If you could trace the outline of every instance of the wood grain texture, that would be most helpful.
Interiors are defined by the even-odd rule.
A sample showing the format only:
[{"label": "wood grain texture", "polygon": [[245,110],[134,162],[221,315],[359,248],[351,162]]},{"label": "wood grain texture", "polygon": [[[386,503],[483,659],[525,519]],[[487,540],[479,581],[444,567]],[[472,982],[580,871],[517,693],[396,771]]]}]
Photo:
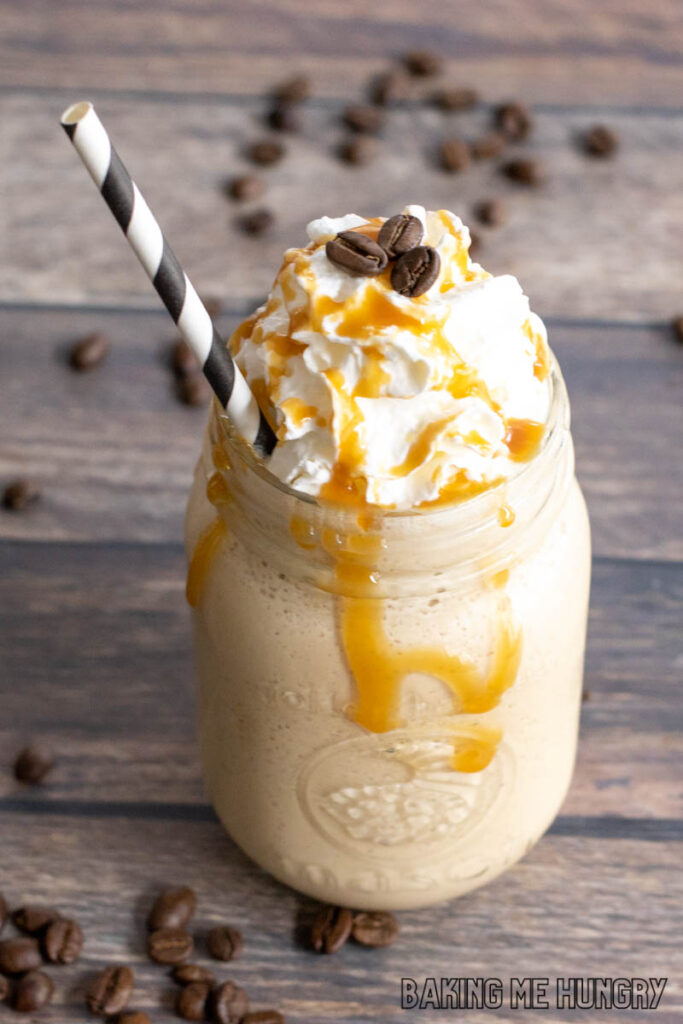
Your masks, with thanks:
[{"label": "wood grain texture", "polygon": [[[163,311],[151,313],[0,310],[0,482],[26,472],[44,485],[44,500],[21,516],[0,509],[0,536],[33,539],[72,539],[178,541],[181,537],[184,506],[205,420],[205,412],[178,404],[167,360],[174,327]],[[676,446],[661,441],[675,438],[680,424],[680,398],[683,386],[683,354],[665,329],[550,323],[550,337],[564,370],[571,396],[578,471],[588,499],[597,555],[683,559],[680,509],[683,502],[683,467]],[[69,342],[94,330],[105,330],[114,341],[108,363],[89,374],[76,374],[64,364]],[[226,335],[238,322],[228,314],[219,321]]]},{"label": "wood grain texture", "polygon": [[[6,666],[0,748],[5,769],[0,771],[0,793],[5,799],[31,801],[91,801],[184,806],[190,816],[194,804],[203,804],[194,740],[193,676],[188,615],[184,600],[184,557],[178,546],[5,543],[0,544],[0,627]],[[683,709],[677,696],[680,683],[680,623],[683,612],[683,565],[600,561],[595,564],[585,683],[591,697],[584,706],[576,780],[562,814],[651,819],[683,818]],[[31,736],[53,745],[59,760],[48,785],[31,792],[11,780],[9,768],[14,751]]]},{"label": "wood grain texture", "polygon": [[[365,168],[350,168],[336,159],[342,103],[307,109],[303,135],[286,139],[288,159],[263,173],[271,187],[264,202],[278,212],[276,225],[267,237],[248,238],[234,224],[242,209],[223,195],[224,180],[249,168],[243,154],[246,144],[262,134],[263,101],[226,102],[137,100],[103,95],[97,107],[117,146],[198,289],[225,297],[236,310],[253,306],[268,290],[286,247],[305,243],[305,223],[324,213],[390,214],[416,199],[433,208],[449,207],[471,223],[473,206],[481,199],[495,194],[507,200],[508,222],[498,230],[482,229],[481,261],[491,271],[515,273],[529,294],[534,308],[543,316],[609,318],[621,321],[667,321],[680,311],[680,242],[683,220],[683,115],[610,113],[606,119],[622,136],[621,150],[615,161],[592,161],[577,151],[575,135],[604,116],[589,111],[537,112],[537,131],[526,148],[544,162],[548,181],[539,189],[525,189],[502,178],[495,161],[481,161],[461,175],[449,175],[435,164],[439,139],[452,134],[474,137],[489,125],[490,111],[446,116],[431,108],[401,109],[391,114],[375,163]],[[57,123],[62,108],[79,96],[73,92],[47,96],[8,94],[0,97],[0,147],[22,157],[0,163],[6,257],[0,261],[0,299],[15,301],[112,303],[153,307],[156,296]]]},{"label": "wood grain texture", "polygon": [[390,0],[374,5],[358,0],[311,2],[304,0],[228,0],[220,3],[150,0],[143,5],[109,0],[4,0],[0,49],[0,84],[81,88],[101,87],[185,92],[244,93],[260,91],[295,67],[313,73],[317,93],[342,96],[350,86],[359,90],[385,62],[409,48],[435,47],[450,59],[449,75],[457,81],[474,82],[490,97],[510,93],[557,102],[644,103],[679,106],[683,72],[680,56],[683,32],[677,0],[604,0],[599,5],[581,2],[547,4],[544,0],[500,0],[482,5],[428,0],[418,6],[405,0]]},{"label": "wood grain texture", "polygon": [[[400,977],[499,977],[509,982],[510,976],[668,976],[670,980],[656,1020],[674,1022],[683,1009],[681,931],[683,916],[680,864],[683,844],[547,837],[503,878],[453,904],[400,915],[402,934],[393,948],[372,952],[348,944],[336,957],[318,958],[293,942],[295,919],[310,912],[311,903],[265,876],[234,847],[216,822],[180,823],[40,817],[0,813],[3,844],[0,884],[11,902],[54,902],[81,922],[87,939],[80,964],[54,971],[59,1001],[39,1018],[49,1023],[88,1020],[82,1005],[84,984],[98,967],[112,961],[132,964],[136,975],[134,1005],[152,1010],[152,1020],[158,1019],[160,1005],[169,1007],[173,988],[164,969],[147,963],[143,950],[143,918],[159,885],[190,883],[198,890],[198,960],[209,965],[202,940],[209,926],[227,921],[244,931],[245,949],[241,960],[227,965],[212,964],[219,977],[233,979],[248,989],[255,1007],[278,1006],[291,1022],[373,1021],[398,1024],[411,1016],[399,1009]],[[496,1020],[531,1022],[539,1017],[527,1011],[495,1013]],[[556,1022],[595,1019],[595,1015],[554,1011],[546,1016]],[[642,1014],[602,1012],[600,1021],[643,1020]],[[444,1020],[443,1012],[419,1012],[419,1021]]]}]

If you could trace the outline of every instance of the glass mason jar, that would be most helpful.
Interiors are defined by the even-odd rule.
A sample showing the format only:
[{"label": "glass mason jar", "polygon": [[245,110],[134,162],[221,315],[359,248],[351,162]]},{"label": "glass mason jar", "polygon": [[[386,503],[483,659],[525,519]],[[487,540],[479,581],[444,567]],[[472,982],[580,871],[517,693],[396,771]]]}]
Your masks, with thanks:
[{"label": "glass mason jar", "polygon": [[187,513],[188,596],[193,612],[203,773],[211,801],[232,838],[257,863],[280,880],[318,899],[360,908],[401,910],[455,897],[489,881],[524,855],[552,822],[570,783],[577,741],[590,570],[590,534],[585,504],[575,478],[567,396],[559,370],[554,364],[552,407],[542,447],[510,480],[459,503],[412,512],[372,511],[321,503],[282,484],[255,461],[214,405],[196,472]]}]

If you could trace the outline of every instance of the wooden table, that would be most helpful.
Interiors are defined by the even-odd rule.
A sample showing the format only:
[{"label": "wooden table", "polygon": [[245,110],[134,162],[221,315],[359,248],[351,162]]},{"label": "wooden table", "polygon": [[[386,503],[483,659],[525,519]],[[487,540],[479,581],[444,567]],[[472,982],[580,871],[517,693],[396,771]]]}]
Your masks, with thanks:
[{"label": "wooden table", "polygon": [[[136,964],[136,1004],[167,1020],[172,999],[164,973],[145,961],[141,922],[151,894],[161,882],[189,882],[199,890],[201,924],[228,920],[245,931],[246,955],[227,973],[249,989],[255,1006],[278,1005],[290,1022],[447,1020],[446,1013],[407,1014],[399,1009],[400,976],[667,976],[669,985],[658,1013],[602,1011],[600,1021],[682,1019],[683,573],[681,422],[683,355],[667,324],[681,309],[681,238],[683,234],[683,25],[677,0],[483,4],[385,1],[224,3],[3,0],[0,6],[0,182],[3,258],[0,268],[0,478],[28,475],[43,484],[43,500],[23,514],[0,514],[1,665],[0,888],[14,902],[51,901],[81,919],[88,937],[82,962],[67,970],[46,1021],[83,1021],[82,982],[101,963],[112,960]],[[283,247],[300,242],[305,221],[322,212],[391,213],[408,200],[452,207],[469,220],[476,200],[498,194],[508,202],[508,224],[485,235],[480,259],[492,270],[516,273],[547,323],[571,391],[578,469],[593,516],[595,559],[581,743],[574,784],[554,827],[525,860],[500,880],[452,905],[402,915],[403,940],[380,954],[349,948],[335,958],[315,958],[291,939],[300,899],[252,866],[227,839],[201,792],[194,735],[191,661],[181,538],[183,507],[205,413],[178,405],[165,361],[173,329],[56,123],[62,107],[84,95],[92,98],[201,292],[222,297],[226,332],[264,295]],[[471,115],[445,115],[410,100],[392,114],[379,157],[366,169],[349,169],[335,160],[338,112],[397,51],[435,45],[452,57],[445,79],[479,87],[486,104]],[[221,188],[226,177],[246,168],[242,147],[259,133],[266,88],[298,69],[311,72],[315,87],[302,136],[288,140],[289,158],[266,173],[279,220],[268,238],[244,238]],[[545,162],[548,182],[536,192],[507,184],[490,164],[453,178],[435,168],[429,156],[441,134],[481,132],[492,102],[511,96],[533,104],[537,127],[528,148]],[[9,768],[16,750],[30,737],[48,742],[58,757],[49,785],[29,790],[14,782]],[[69,342],[96,329],[114,340],[108,365],[86,376],[70,372],[63,357]],[[622,149],[615,161],[588,161],[573,144],[573,134],[599,120],[619,131]],[[593,1020],[593,1013],[505,1011],[498,1020]]]}]

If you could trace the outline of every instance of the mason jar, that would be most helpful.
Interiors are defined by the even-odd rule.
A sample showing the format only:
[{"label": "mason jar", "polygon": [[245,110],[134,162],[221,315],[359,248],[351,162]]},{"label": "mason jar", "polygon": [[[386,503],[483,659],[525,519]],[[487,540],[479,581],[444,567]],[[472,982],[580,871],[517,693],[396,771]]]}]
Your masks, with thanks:
[{"label": "mason jar", "polygon": [[213,405],[188,504],[186,538],[189,561],[188,599],[192,607],[203,774],[210,799],[231,837],[252,859],[278,879],[317,899],[358,908],[393,909],[417,907],[457,896],[491,880],[523,856],[548,827],[562,803],[572,775],[578,729],[590,571],[590,533],[585,504],[575,477],[567,395],[557,364],[553,364],[551,410],[540,450],[505,482],[458,503],[405,512],[327,504],[294,491],[271,475],[236,436],[217,405]]}]

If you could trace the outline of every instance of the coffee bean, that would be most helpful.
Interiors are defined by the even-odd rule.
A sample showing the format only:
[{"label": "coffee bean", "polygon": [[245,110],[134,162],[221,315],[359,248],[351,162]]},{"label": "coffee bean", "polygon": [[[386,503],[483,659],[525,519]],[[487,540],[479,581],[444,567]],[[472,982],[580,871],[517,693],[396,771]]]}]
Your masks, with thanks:
[{"label": "coffee bean", "polygon": [[243,941],[241,933],[235,928],[228,926],[218,926],[211,929],[208,934],[208,948],[210,955],[216,959],[227,962],[237,958],[241,955],[243,947]]},{"label": "coffee bean", "polygon": [[77,960],[81,952],[83,944],[83,933],[77,922],[69,919],[57,919],[48,926],[43,941],[43,949],[45,956],[49,962],[59,964],[71,964]]},{"label": "coffee bean", "polygon": [[381,246],[362,233],[353,231],[344,231],[326,243],[326,255],[331,262],[353,276],[375,276],[381,273],[387,265],[387,256]]},{"label": "coffee bean", "polygon": [[177,394],[180,401],[184,404],[191,407],[202,407],[206,405],[211,397],[212,391],[202,372],[197,370],[193,373],[187,374],[177,381]]},{"label": "coffee bean", "polygon": [[0,932],[2,931],[7,920],[9,915],[9,910],[8,905],[2,893],[0,893]]},{"label": "coffee bean", "polygon": [[194,943],[191,935],[178,928],[161,928],[154,931],[148,936],[147,946],[148,956],[157,963],[168,965],[174,965],[182,962],[190,957],[194,950]]},{"label": "coffee bean", "polygon": [[348,106],[343,113],[343,123],[351,130],[359,133],[376,134],[381,128],[384,120],[382,112],[375,106],[357,104]]},{"label": "coffee bean", "polygon": [[0,974],[0,1003],[6,1000],[10,992],[10,983],[8,978],[4,975]]},{"label": "coffee bean", "polygon": [[443,62],[441,57],[433,51],[427,50],[412,50],[405,54],[403,60],[409,72],[413,75],[419,77],[425,77],[434,75],[441,71]]},{"label": "coffee bean", "polygon": [[338,153],[340,159],[349,164],[359,166],[366,165],[372,160],[376,153],[377,149],[376,140],[366,135],[356,135],[343,141],[339,146]]},{"label": "coffee bean", "polygon": [[469,252],[470,256],[474,256],[481,250],[482,242],[480,234],[470,228],[470,241]]},{"label": "coffee bean", "polygon": [[364,946],[376,948],[381,948],[391,945],[399,935],[399,925],[394,915],[388,912],[377,911],[379,912],[360,912],[354,915],[352,927],[352,937],[358,943]]},{"label": "coffee bean", "polygon": [[277,131],[292,133],[299,131],[301,126],[300,118],[298,113],[294,106],[290,103],[279,102],[271,108],[267,115],[266,120],[269,126]]},{"label": "coffee bean", "polygon": [[530,186],[536,186],[542,183],[543,177],[543,173],[540,164],[535,160],[531,158],[517,158],[507,162],[502,168],[503,173],[511,180],[523,185]]},{"label": "coffee bean", "polygon": [[51,978],[41,970],[32,970],[22,976],[16,984],[14,993],[13,1002],[14,1009],[19,1012],[28,1013],[37,1011],[47,1004],[51,999],[54,989],[54,985]]},{"label": "coffee bean", "polygon": [[297,103],[301,102],[309,97],[311,90],[311,83],[310,79],[307,75],[301,74],[293,77],[285,81],[275,88],[273,94],[276,99],[286,103]]},{"label": "coffee bean", "polygon": [[182,985],[189,984],[193,982],[203,982],[212,985],[215,983],[215,977],[210,971],[200,965],[192,964],[182,964],[174,968],[171,974],[174,981]]},{"label": "coffee bean", "polygon": [[17,937],[0,941],[0,973],[9,974],[21,974],[41,966],[42,960],[38,941],[32,937]]},{"label": "coffee bean", "polygon": [[179,991],[176,1001],[176,1009],[179,1016],[185,1020],[200,1021],[205,1019],[207,1004],[211,989],[209,984],[205,982],[191,982]]},{"label": "coffee bean", "polygon": [[122,1012],[117,1018],[117,1024],[150,1024],[149,1016],[145,1013],[140,1011]]},{"label": "coffee bean", "polygon": [[28,479],[24,478],[20,478],[11,482],[4,488],[2,502],[5,508],[11,511],[21,511],[39,499],[41,495],[41,490],[35,483]]},{"label": "coffee bean", "polygon": [[459,111],[469,109],[475,106],[479,101],[478,93],[474,89],[463,87],[455,88],[451,87],[440,90],[434,94],[433,101],[437,107],[445,111]]},{"label": "coffee bean", "polygon": [[388,256],[392,259],[421,243],[424,231],[422,223],[417,217],[405,214],[398,214],[387,219],[382,226],[378,235],[378,244],[384,249]]},{"label": "coffee bean", "polygon": [[470,149],[467,143],[460,139],[448,139],[443,141],[440,147],[440,161],[443,169],[454,173],[458,173],[468,168],[471,163],[471,156]]},{"label": "coffee bean", "polygon": [[503,224],[507,218],[507,211],[504,203],[499,199],[494,198],[480,201],[475,207],[475,215],[480,222],[489,226],[499,226]]},{"label": "coffee bean", "polygon": [[128,1003],[134,987],[134,973],[128,966],[110,965],[100,972],[90,985],[86,994],[86,1005],[94,1013],[107,1016],[120,1013]]},{"label": "coffee bean", "polygon": [[256,175],[252,174],[246,174],[233,179],[227,184],[227,190],[230,197],[237,201],[246,201],[258,199],[265,193],[266,189],[264,181]]},{"label": "coffee bean", "polygon": [[193,916],[196,910],[196,893],[189,887],[185,886],[165,889],[156,899],[149,913],[147,920],[147,927],[149,931],[155,931],[162,928],[171,929],[184,929]]},{"label": "coffee bean", "polygon": [[616,133],[605,125],[595,125],[588,130],[584,135],[582,139],[583,150],[590,156],[601,158],[607,158],[613,156],[619,146],[619,139]]},{"label": "coffee bean", "polygon": [[392,69],[377,76],[371,84],[369,94],[371,102],[379,106],[386,106],[398,100],[405,98],[408,90],[408,83],[405,73],[397,69]]},{"label": "coffee bean", "polygon": [[78,371],[86,371],[94,369],[102,363],[107,356],[111,346],[109,338],[101,332],[96,332],[75,343],[72,347],[69,354],[69,363],[72,368]]},{"label": "coffee bean", "polygon": [[320,908],[313,921],[311,928],[311,943],[313,950],[320,953],[331,954],[336,953],[346,942],[350,935],[353,917],[352,912],[346,908],[329,905]]},{"label": "coffee bean", "polygon": [[680,343],[683,343],[683,314],[674,318],[672,322],[672,327],[675,339]]},{"label": "coffee bean", "polygon": [[391,276],[391,283],[393,288],[402,295],[410,297],[415,297],[424,293],[433,285],[437,278],[440,270],[440,257],[436,250],[427,246],[417,246],[400,256],[393,265]]},{"label": "coffee bean", "polygon": [[220,299],[216,297],[212,297],[200,296],[201,300],[210,317],[214,319],[219,316],[222,310],[222,303]]},{"label": "coffee bean", "polygon": [[272,1009],[265,1010],[248,1013],[242,1018],[240,1024],[285,1024],[285,1018],[279,1011]]},{"label": "coffee bean", "polygon": [[583,690],[581,696],[581,701],[582,703],[586,703],[590,701],[591,697],[591,692],[587,690]]},{"label": "coffee bean", "polygon": [[470,145],[470,151],[473,158],[477,160],[494,158],[500,155],[503,151],[506,145],[506,140],[504,136],[497,132],[490,132],[474,140]]},{"label": "coffee bean", "polygon": [[533,127],[533,120],[529,110],[525,105],[518,102],[507,102],[497,107],[494,113],[494,120],[497,127],[508,139],[520,141],[528,137]]},{"label": "coffee bean", "polygon": [[240,229],[247,234],[255,236],[261,235],[271,228],[275,219],[273,214],[267,208],[260,208],[249,213],[238,219],[237,224]]},{"label": "coffee bean", "polygon": [[235,1024],[240,1021],[249,1010],[249,999],[246,991],[230,981],[226,981],[213,991],[211,998],[211,1008],[212,1014],[217,1024]]},{"label": "coffee bean", "polygon": [[170,361],[172,368],[178,377],[184,377],[199,372],[200,368],[196,357],[190,347],[184,339],[180,339],[172,345]]},{"label": "coffee bean", "polygon": [[46,749],[36,746],[23,748],[17,756],[14,766],[14,773],[17,780],[31,785],[41,783],[53,766],[53,758]]},{"label": "coffee bean", "polygon": [[12,915],[12,919],[17,928],[26,933],[31,934],[38,934],[54,921],[58,920],[61,916],[58,910],[52,907],[36,905],[26,905],[15,910]]},{"label": "coffee bean", "polygon": [[272,165],[278,162],[283,157],[285,150],[283,144],[273,139],[261,139],[251,144],[248,148],[247,155],[254,163],[265,166]]}]

